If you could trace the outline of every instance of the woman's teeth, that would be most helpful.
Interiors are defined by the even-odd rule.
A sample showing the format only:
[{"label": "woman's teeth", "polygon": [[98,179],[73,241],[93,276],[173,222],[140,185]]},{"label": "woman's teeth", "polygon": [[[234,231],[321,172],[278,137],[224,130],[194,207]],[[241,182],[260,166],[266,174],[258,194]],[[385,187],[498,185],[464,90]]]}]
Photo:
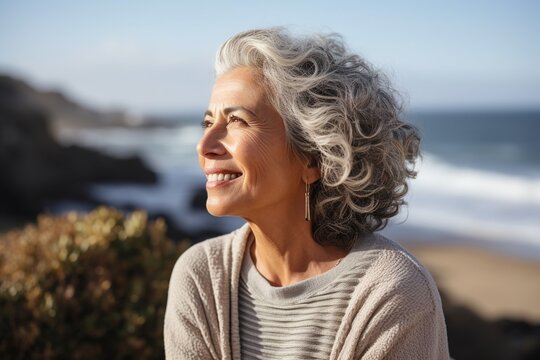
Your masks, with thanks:
[{"label": "woman's teeth", "polygon": [[228,174],[219,173],[220,174],[216,173],[208,175],[207,180],[210,181],[225,181],[232,180],[240,176],[242,174],[234,174],[226,173]]}]

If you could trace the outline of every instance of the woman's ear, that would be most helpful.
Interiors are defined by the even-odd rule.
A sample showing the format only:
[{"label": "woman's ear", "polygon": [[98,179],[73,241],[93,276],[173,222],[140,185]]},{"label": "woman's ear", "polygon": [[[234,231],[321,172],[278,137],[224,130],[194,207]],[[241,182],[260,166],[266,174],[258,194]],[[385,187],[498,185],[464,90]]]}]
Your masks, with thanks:
[{"label": "woman's ear", "polygon": [[321,175],[320,169],[319,168],[316,163],[316,161],[310,161],[306,166],[304,170],[304,181],[309,184],[311,184],[320,179]]},{"label": "woman's ear", "polygon": [[320,170],[318,166],[318,162],[314,156],[309,156],[305,155],[303,156],[299,156],[298,159],[301,163],[303,168],[302,175],[302,179],[304,183],[308,184],[312,184],[316,181],[320,179],[321,175]]}]

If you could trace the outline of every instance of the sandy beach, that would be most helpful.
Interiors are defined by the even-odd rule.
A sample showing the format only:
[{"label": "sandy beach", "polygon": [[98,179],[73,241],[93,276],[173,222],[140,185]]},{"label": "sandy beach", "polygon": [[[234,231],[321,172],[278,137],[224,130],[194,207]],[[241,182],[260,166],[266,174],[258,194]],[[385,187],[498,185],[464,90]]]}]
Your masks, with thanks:
[{"label": "sandy beach", "polygon": [[430,271],[434,277],[439,287],[454,303],[467,306],[486,319],[491,320],[502,318],[522,319],[532,322],[540,323],[540,262],[535,262],[472,246],[461,245],[434,245],[405,243],[406,248],[410,250]]}]

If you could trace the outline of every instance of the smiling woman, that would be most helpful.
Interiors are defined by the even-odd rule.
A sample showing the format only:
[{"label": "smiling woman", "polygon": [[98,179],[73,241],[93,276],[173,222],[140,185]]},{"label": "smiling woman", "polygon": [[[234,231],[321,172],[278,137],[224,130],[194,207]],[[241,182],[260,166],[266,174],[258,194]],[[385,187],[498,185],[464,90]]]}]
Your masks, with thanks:
[{"label": "smiling woman", "polygon": [[418,153],[419,138],[416,129],[401,119],[397,99],[387,81],[359,56],[349,53],[338,35],[315,35],[296,39],[280,28],[243,32],[226,41],[218,52],[216,63],[217,77],[203,123],[204,133],[197,146],[200,165],[207,177],[207,210],[215,216],[240,216],[247,224],[232,233],[196,244],[179,258],[172,274],[165,322],[165,346],[168,359],[446,359],[449,355],[440,298],[433,280],[425,268],[399,245],[374,232],[385,226],[387,219],[397,213],[407,191],[407,179],[416,175],[412,168]]}]

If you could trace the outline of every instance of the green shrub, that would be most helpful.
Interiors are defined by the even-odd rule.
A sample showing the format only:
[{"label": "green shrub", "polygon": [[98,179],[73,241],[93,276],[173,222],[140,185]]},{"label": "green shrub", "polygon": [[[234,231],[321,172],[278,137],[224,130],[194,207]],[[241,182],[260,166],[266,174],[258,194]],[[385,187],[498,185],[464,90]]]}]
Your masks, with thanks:
[{"label": "green shrub", "polygon": [[137,211],[125,216],[111,208],[101,207],[86,215],[72,213],[62,216],[40,216],[36,225],[29,225],[23,229],[10,232],[0,237],[0,358],[6,359],[59,358],[91,359],[104,358],[163,358],[163,322],[169,277],[176,258],[189,246],[186,241],[176,244],[165,237],[165,222],[161,218],[149,224],[145,212]]}]

